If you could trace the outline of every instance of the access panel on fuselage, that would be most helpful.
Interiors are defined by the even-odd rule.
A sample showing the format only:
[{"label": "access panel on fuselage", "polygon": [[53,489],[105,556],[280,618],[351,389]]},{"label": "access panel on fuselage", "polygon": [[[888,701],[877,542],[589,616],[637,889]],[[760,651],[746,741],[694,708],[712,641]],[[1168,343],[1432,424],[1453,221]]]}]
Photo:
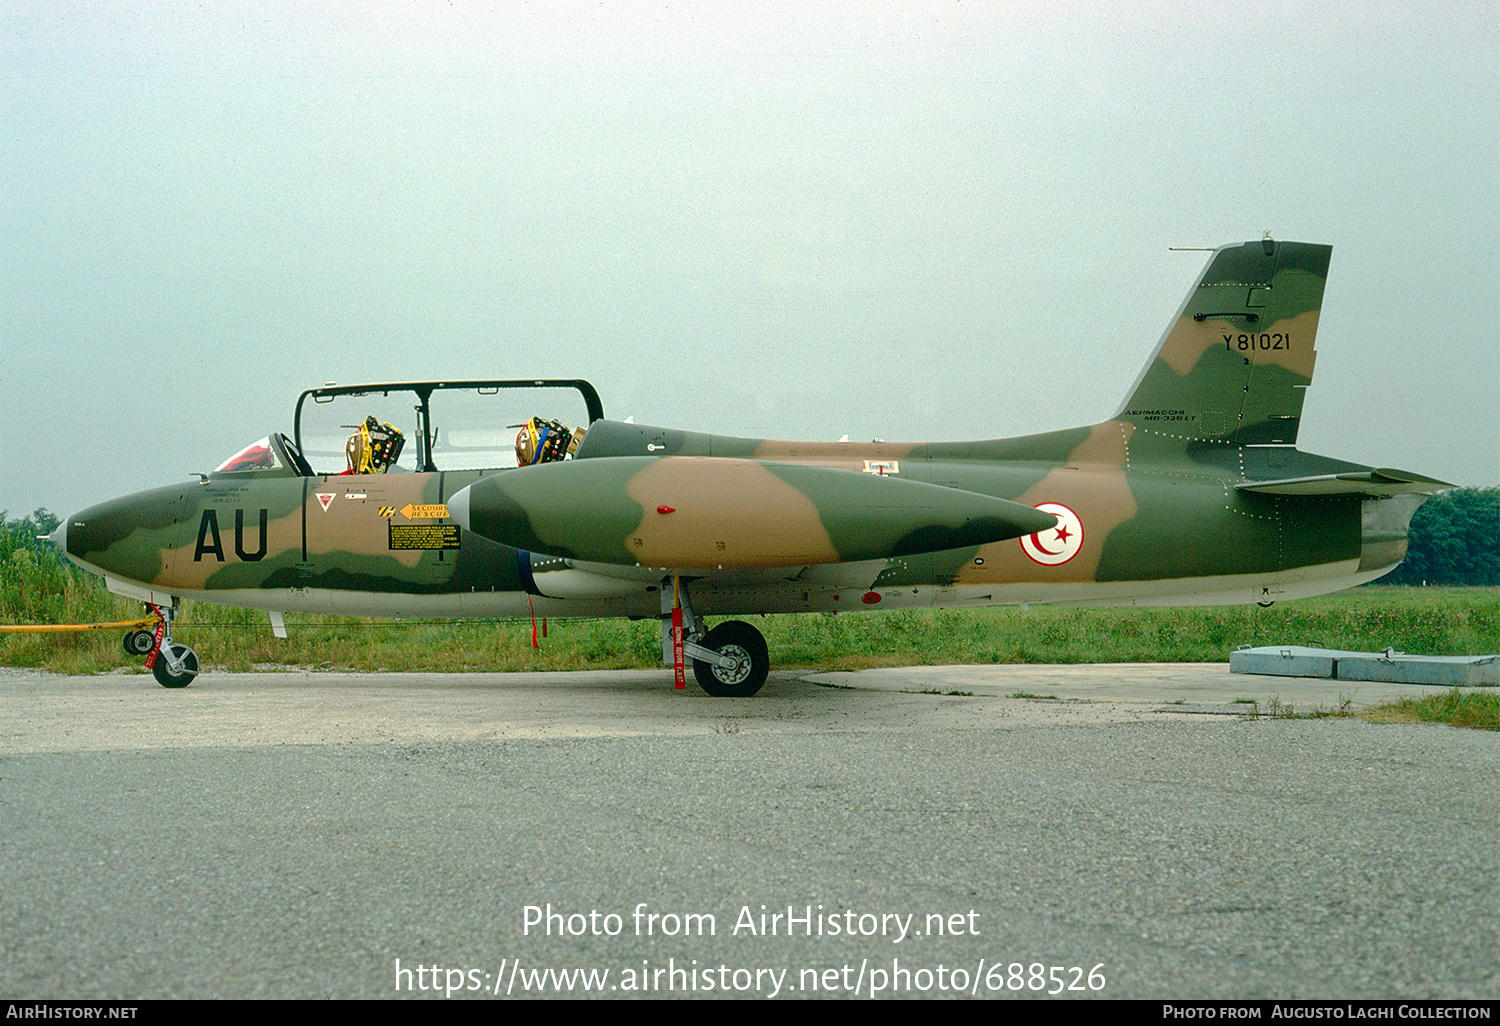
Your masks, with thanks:
[{"label": "access panel on fuselage", "polygon": [[304,560],[299,567],[298,586],[322,589],[383,592],[438,591],[452,575],[461,542],[459,528],[447,518],[444,474],[399,473],[375,475],[344,475],[307,479],[302,514],[305,529]]}]

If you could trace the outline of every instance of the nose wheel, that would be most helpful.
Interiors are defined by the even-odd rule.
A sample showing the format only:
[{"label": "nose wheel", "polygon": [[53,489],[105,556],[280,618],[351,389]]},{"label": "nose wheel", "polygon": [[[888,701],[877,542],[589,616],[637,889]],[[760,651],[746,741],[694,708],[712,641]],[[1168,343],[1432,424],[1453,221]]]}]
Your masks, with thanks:
[{"label": "nose wheel", "polygon": [[[162,609],[150,604],[148,609],[162,618],[152,633],[142,631],[126,634],[124,642],[127,651],[146,654],[145,664],[152,672],[159,684],[168,688],[180,688],[188,686],[199,673],[199,659],[193,649],[171,641],[171,623],[175,616],[175,606]],[[141,636],[146,639],[145,649],[131,647],[139,644]]]},{"label": "nose wheel", "polygon": [[155,662],[151,667],[154,676],[161,685],[168,688],[182,688],[191,683],[199,671],[199,663],[195,652],[189,647],[168,642],[162,645]]}]

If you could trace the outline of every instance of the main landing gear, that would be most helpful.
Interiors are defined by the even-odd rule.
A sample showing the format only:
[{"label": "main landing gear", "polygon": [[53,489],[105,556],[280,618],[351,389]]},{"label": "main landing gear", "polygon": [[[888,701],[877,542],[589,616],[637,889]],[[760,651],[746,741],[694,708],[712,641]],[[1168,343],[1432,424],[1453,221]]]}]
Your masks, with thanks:
[{"label": "main landing gear", "polygon": [[162,608],[148,604],[148,610],[161,618],[154,631],[135,630],[124,635],[123,646],[128,654],[146,656],[146,667],[151,669],[158,683],[167,688],[180,688],[188,686],[199,672],[199,660],[192,648],[171,642],[171,624],[176,612],[175,607]]},{"label": "main landing gear", "polygon": [[[682,659],[691,664],[695,680],[707,694],[714,697],[751,697],[764,686],[769,668],[768,650],[763,634],[750,624],[742,621],[726,621],[704,632],[692,610],[685,583],[678,590],[683,632]],[[673,590],[669,580],[662,586],[663,610],[662,622],[663,660],[668,665],[676,665],[672,634]]]},{"label": "main landing gear", "polygon": [[706,651],[713,659],[693,658],[694,676],[701,688],[713,697],[749,697],[757,693],[765,682],[770,666],[765,638],[754,626],[742,621],[726,621],[709,630],[694,647]]}]

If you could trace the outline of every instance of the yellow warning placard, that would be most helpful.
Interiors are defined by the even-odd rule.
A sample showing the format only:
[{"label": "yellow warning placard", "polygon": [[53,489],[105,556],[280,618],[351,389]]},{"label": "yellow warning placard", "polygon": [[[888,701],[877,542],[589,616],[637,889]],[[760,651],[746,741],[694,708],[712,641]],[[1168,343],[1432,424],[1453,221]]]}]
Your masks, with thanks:
[{"label": "yellow warning placard", "polygon": [[420,519],[443,519],[449,516],[446,504],[417,504],[409,503],[399,511],[409,520]]},{"label": "yellow warning placard", "polygon": [[399,524],[392,522],[388,524],[390,550],[447,550],[460,548],[460,538],[459,527],[453,524]]}]

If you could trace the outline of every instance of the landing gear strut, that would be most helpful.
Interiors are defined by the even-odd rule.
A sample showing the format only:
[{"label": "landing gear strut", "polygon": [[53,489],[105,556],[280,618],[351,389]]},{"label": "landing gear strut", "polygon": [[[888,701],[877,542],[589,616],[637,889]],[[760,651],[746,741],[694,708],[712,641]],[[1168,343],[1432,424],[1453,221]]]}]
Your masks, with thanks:
[{"label": "landing gear strut", "polygon": [[[705,632],[692,609],[686,582],[676,589],[682,616],[683,635],[682,654],[685,662],[690,662],[696,682],[709,695],[715,697],[751,697],[764,686],[769,668],[768,650],[763,634],[753,626],[743,621],[726,621]],[[676,663],[672,637],[673,589],[669,578],[662,586],[663,610],[662,621],[663,659],[668,666]]]},{"label": "landing gear strut", "polygon": [[[190,648],[171,641],[171,624],[177,610],[172,605],[163,610],[152,605],[152,610],[162,617],[154,633],[149,636],[151,643],[145,664],[153,673],[159,684],[169,688],[180,688],[188,686],[199,672],[199,663],[195,652]],[[127,634],[126,643],[128,649],[133,636]]]}]

